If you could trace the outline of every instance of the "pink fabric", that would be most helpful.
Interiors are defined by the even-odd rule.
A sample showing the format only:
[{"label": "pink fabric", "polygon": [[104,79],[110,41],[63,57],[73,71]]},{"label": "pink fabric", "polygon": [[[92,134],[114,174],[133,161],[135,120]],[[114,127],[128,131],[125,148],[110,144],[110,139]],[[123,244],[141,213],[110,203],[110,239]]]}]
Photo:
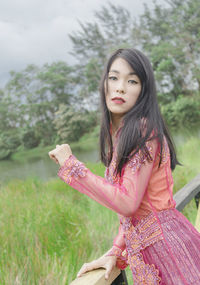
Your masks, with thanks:
[{"label": "pink fabric", "polygon": [[117,213],[120,221],[119,231],[113,242],[113,246],[107,255],[116,255],[118,262],[117,264],[119,268],[124,268],[129,264],[133,274],[134,284],[185,284],[200,284],[200,235],[186,218],[175,209],[176,202],[173,199],[173,180],[170,165],[170,155],[166,140],[164,138],[164,145],[162,161],[160,168],[158,168],[160,156],[160,146],[156,139],[149,141],[146,145],[151,155],[151,159],[149,159],[140,151],[124,166],[121,178],[113,173],[116,165],[117,147],[117,140],[118,132],[116,137],[116,141],[113,151],[113,157],[109,167],[105,170],[105,178],[95,175],[81,163],[73,154],[66,160],[64,166],[60,168],[58,175],[62,180],[70,185],[75,189],[88,196],[99,203]]},{"label": "pink fabric", "polygon": [[159,271],[159,275],[162,281],[160,284],[167,285],[178,284],[182,285],[183,284],[200,284],[200,235],[189,221],[181,214],[175,209],[172,209],[159,212],[158,215],[162,228],[164,239],[159,241],[141,251],[145,262],[149,264],[154,264]]},{"label": "pink fabric", "polygon": [[125,247],[124,237],[124,233],[122,227],[122,226],[120,223],[118,234],[115,238],[113,242],[113,245],[118,247],[119,248],[123,251],[124,250],[126,246]]},{"label": "pink fabric", "polygon": [[[147,159],[139,153],[127,164],[123,171],[123,184],[119,176],[114,177],[114,170],[116,163],[116,157],[115,155],[106,174],[106,179],[94,174],[88,169],[84,168],[83,164],[78,161],[75,156],[71,155],[65,162],[64,166],[60,168],[58,175],[61,179],[77,190],[87,195],[99,203],[123,216],[132,216],[139,206],[141,202],[148,184],[148,181],[152,171],[153,163],[147,161]],[[148,144],[147,147],[150,151],[152,155],[152,159],[154,159],[157,148],[157,142],[155,141]],[[77,164],[77,171],[75,169]]]}]

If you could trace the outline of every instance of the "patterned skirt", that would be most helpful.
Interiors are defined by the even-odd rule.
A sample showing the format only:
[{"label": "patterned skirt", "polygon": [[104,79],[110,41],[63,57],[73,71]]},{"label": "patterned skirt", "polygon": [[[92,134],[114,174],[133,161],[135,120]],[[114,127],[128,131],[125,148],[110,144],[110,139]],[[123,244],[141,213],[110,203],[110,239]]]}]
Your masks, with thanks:
[{"label": "patterned skirt", "polygon": [[128,262],[133,274],[134,285],[181,285],[200,284],[200,234],[186,218],[186,217],[174,208],[154,213],[153,212],[140,221],[133,218],[122,218],[122,225],[124,229],[126,245],[126,249],[128,254]]}]

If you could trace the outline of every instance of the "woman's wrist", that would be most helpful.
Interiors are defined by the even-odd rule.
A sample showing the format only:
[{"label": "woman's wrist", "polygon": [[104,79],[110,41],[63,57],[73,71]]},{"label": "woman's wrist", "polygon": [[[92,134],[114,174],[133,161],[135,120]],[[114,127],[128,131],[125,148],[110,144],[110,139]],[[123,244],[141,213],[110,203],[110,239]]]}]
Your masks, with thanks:
[{"label": "woman's wrist", "polygon": [[82,178],[86,176],[87,170],[87,169],[83,163],[77,160],[77,158],[72,154],[71,154],[68,159],[65,160],[63,166],[61,166],[58,172],[58,176],[65,182],[68,184],[70,184],[72,183],[74,179]]},{"label": "woman's wrist", "polygon": [[72,155],[73,154],[70,154],[66,156],[61,158],[60,159],[59,161],[60,167],[63,167]]},{"label": "woman's wrist", "polygon": [[121,249],[115,245],[113,245],[111,249],[104,255],[107,256],[114,256],[118,257],[122,255],[122,249]]}]

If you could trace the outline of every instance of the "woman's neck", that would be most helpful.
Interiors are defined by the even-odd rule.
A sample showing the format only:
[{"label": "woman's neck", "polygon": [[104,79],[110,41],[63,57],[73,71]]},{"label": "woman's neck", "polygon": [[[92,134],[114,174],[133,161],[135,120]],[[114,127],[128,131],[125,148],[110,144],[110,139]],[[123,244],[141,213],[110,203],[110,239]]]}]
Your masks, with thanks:
[{"label": "woman's neck", "polygon": [[112,116],[112,136],[114,136],[117,131],[118,130],[120,126],[122,121],[122,117],[121,116],[117,117],[119,116]]}]

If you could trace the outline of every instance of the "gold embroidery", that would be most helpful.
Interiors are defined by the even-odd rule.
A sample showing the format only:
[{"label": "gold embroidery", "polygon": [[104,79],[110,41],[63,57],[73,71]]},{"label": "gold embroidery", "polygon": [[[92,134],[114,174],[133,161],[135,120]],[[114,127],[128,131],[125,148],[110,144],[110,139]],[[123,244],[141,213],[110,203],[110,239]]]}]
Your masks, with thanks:
[{"label": "gold embroidery", "polygon": [[135,278],[134,281],[136,282],[133,284],[144,284],[153,285],[158,284],[162,279],[158,276],[159,272],[154,265],[145,264],[142,253],[140,251],[150,245],[162,239],[163,239],[162,232],[156,218],[152,212],[148,216],[143,219],[135,226],[133,225],[131,217],[122,217],[120,222],[122,223],[128,256],[128,261],[132,271]]}]

